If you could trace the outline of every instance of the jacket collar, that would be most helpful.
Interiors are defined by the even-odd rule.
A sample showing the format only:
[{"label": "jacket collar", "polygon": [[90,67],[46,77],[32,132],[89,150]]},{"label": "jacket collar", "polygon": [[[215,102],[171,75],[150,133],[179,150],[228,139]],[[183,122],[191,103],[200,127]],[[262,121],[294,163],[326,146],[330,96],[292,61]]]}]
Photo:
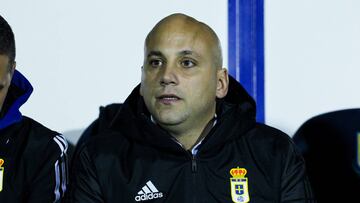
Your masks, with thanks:
[{"label": "jacket collar", "polygon": [[[255,113],[256,111],[255,102],[242,86],[233,78],[229,75],[229,90],[227,95],[225,98],[217,100],[217,106],[216,113],[218,117],[217,119],[217,123],[210,132],[208,136],[203,141],[203,143],[198,150],[207,151],[214,151],[213,149],[222,145],[223,143],[240,135],[255,125]],[[151,121],[151,117],[140,94],[140,85],[138,85],[127,98],[122,107],[115,117],[110,126],[111,129],[119,132],[130,139],[131,139],[158,147],[168,151],[179,152],[180,146],[170,138],[173,138],[166,131],[159,127]]]},{"label": "jacket collar", "polygon": [[3,115],[0,119],[0,130],[5,128],[13,124],[21,121],[22,117],[22,115],[19,109],[28,99],[30,96],[33,90],[33,88],[30,83],[19,71],[15,70],[6,98],[4,103],[4,107],[1,114]]}]

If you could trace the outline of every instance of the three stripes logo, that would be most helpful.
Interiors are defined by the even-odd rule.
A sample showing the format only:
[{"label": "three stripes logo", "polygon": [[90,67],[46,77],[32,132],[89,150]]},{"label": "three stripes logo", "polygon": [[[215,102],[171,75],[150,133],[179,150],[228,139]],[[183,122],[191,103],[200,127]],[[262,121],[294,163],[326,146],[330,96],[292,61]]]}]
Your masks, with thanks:
[{"label": "three stripes logo", "polygon": [[155,187],[151,181],[149,181],[144,185],[140,191],[139,191],[137,196],[135,196],[135,201],[140,202],[140,201],[144,201],[161,198],[163,197],[163,193],[158,191],[156,187]]}]

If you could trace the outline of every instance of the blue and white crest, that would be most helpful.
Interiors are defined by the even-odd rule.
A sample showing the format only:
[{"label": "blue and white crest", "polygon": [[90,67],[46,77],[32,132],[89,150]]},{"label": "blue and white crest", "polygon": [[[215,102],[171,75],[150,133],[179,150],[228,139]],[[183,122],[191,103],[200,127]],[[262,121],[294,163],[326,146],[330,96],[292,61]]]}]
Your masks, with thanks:
[{"label": "blue and white crest", "polygon": [[230,178],[231,189],[231,193],[232,201],[235,203],[246,203],[250,201],[248,186],[248,180],[245,176],[247,172],[245,168],[241,168],[237,167],[239,168],[234,168],[230,170],[230,174],[234,177]]}]

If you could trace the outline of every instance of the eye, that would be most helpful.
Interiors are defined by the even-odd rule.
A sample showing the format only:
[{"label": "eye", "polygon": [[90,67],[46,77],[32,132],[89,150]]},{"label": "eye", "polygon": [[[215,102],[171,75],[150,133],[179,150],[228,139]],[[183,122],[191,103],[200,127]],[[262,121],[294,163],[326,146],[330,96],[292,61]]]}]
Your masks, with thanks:
[{"label": "eye", "polygon": [[191,68],[197,65],[196,64],[193,60],[187,59],[185,59],[181,61],[181,65],[186,68]]},{"label": "eye", "polygon": [[158,67],[162,66],[163,65],[163,61],[159,59],[152,59],[149,61],[149,65],[155,68]]}]

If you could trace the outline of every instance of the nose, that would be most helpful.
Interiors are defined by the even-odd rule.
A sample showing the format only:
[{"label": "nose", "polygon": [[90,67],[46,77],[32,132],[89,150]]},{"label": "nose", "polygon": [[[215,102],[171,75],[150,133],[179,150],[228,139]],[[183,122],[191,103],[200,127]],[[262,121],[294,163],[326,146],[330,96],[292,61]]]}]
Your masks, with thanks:
[{"label": "nose", "polygon": [[161,72],[160,81],[160,85],[164,86],[169,85],[177,85],[178,83],[178,75],[175,68],[174,68],[170,66],[166,66],[165,68],[164,66]]}]

